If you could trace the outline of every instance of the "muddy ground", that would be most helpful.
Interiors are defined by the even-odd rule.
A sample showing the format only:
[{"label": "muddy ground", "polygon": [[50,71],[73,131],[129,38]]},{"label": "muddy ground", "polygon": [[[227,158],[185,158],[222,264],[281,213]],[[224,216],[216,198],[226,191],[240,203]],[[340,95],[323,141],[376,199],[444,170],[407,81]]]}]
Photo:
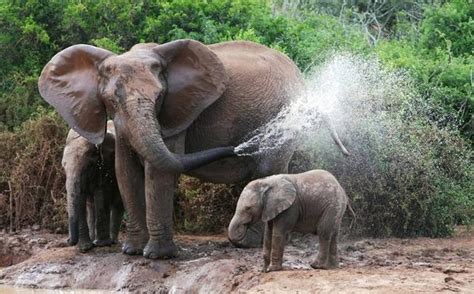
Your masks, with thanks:
[{"label": "muddy ground", "polygon": [[377,239],[343,240],[340,245],[341,268],[336,270],[312,270],[308,265],[317,253],[317,238],[310,235],[294,235],[285,252],[284,272],[260,273],[262,258],[260,249],[239,249],[232,246],[224,236],[176,236],[180,250],[180,257],[170,260],[151,261],[138,256],[132,257],[121,254],[120,247],[96,248],[85,254],[78,253],[75,248],[66,246],[66,236],[29,231],[14,235],[0,234],[0,287],[7,285],[47,289],[96,289],[133,292],[139,290],[161,293],[226,293],[230,292],[245,293],[362,293],[370,292],[385,293],[416,293],[451,292],[474,293],[474,233],[463,229],[456,237],[447,239]]}]

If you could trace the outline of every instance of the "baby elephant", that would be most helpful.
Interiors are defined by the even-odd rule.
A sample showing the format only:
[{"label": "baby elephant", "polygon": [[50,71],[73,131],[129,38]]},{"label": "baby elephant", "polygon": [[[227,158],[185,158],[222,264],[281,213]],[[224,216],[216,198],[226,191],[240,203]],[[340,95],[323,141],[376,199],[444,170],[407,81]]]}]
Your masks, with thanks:
[{"label": "baby elephant", "polygon": [[87,140],[71,129],[68,134],[62,160],[62,164],[66,175],[67,204],[69,227],[69,235],[68,244],[77,245],[80,251],[85,252],[95,246],[105,246],[117,242],[117,237],[124,211],[115,175],[115,132],[113,122],[109,121],[107,125],[107,132],[103,143],[97,146],[88,142]]},{"label": "baby elephant", "polygon": [[250,182],[243,190],[238,201],[235,213],[228,228],[229,239],[232,243],[236,243],[246,235],[248,226],[260,219],[265,223],[264,244],[263,251],[264,259],[263,272],[282,270],[282,260],[285,242],[288,234],[292,231],[318,234],[320,247],[318,258],[310,265],[314,268],[326,269],[337,268],[339,264],[337,250],[337,239],[343,215],[348,204],[348,199],[343,189],[333,175],[323,170],[313,170],[304,173],[291,175],[287,174],[270,176]]}]

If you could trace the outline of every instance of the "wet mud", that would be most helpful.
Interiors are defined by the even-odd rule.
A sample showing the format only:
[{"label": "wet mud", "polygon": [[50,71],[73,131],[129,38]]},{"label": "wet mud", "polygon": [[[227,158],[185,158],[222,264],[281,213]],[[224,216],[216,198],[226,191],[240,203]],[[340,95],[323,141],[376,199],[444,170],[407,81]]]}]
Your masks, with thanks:
[{"label": "wet mud", "polygon": [[261,273],[262,256],[260,249],[241,249],[233,247],[224,236],[176,236],[177,243],[180,248],[179,257],[171,260],[148,260],[140,256],[127,256],[120,253],[120,246],[96,248],[85,254],[79,253],[76,248],[66,246],[66,236],[31,231],[14,235],[0,234],[0,292],[22,293],[12,290],[24,288],[51,289],[93,289],[130,292],[147,291],[158,293],[313,293],[365,293],[369,292],[386,293],[416,293],[453,292],[474,293],[474,233],[463,231],[453,238],[445,239],[376,239],[342,240],[340,247],[341,268],[334,270],[313,270],[309,265],[318,252],[317,238],[311,235],[293,235],[285,251],[283,272]]}]

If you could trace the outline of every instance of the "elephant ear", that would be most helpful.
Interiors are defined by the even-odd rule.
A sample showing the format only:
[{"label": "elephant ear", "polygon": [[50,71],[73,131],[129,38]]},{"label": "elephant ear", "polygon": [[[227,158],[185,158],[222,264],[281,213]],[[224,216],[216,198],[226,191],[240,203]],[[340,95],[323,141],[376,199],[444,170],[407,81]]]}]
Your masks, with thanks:
[{"label": "elephant ear", "polygon": [[112,52],[89,45],[73,45],[65,49],[54,56],[45,66],[38,81],[39,91],[42,97],[58,111],[60,115],[64,118],[71,128],[94,144],[98,144],[102,142],[104,138],[106,126],[106,112],[105,107],[98,97],[98,90],[99,74],[98,67],[101,62],[113,54]]},{"label": "elephant ear", "polygon": [[279,178],[277,183],[270,185],[271,189],[264,191],[263,202],[262,221],[267,222],[273,219],[282,212],[288,209],[294,202],[296,198],[296,190],[293,184],[288,180],[284,178],[283,179]]},{"label": "elephant ear", "polygon": [[169,137],[179,133],[186,129],[200,114],[204,110],[221,96],[225,90],[228,78],[224,66],[215,53],[211,51],[208,47],[199,42],[192,40],[178,40],[154,47],[154,52],[158,54],[165,60],[166,66],[166,76],[168,87],[166,96],[163,102],[159,117],[159,121],[162,127],[162,133],[164,137]]}]

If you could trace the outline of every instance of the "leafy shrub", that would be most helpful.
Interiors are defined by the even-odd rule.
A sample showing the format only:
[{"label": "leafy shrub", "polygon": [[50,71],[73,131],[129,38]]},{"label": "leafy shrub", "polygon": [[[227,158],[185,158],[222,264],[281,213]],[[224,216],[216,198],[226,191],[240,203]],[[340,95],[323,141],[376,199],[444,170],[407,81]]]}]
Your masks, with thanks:
[{"label": "leafy shrub", "polygon": [[194,178],[183,176],[179,180],[178,190],[175,195],[175,227],[178,231],[196,233],[223,233],[230,222],[233,215],[238,198],[244,186],[244,183],[230,185],[206,183]]},{"label": "leafy shrub", "polygon": [[433,105],[432,109],[431,120],[443,127],[453,127],[460,130],[462,135],[473,143],[474,139],[474,124],[473,120],[474,104],[472,78],[472,67],[474,60],[471,49],[474,47],[473,24],[472,16],[474,12],[473,4],[466,0],[448,1],[442,5],[427,8],[420,23],[416,26],[400,23],[398,29],[404,31],[399,39],[385,40],[380,42],[375,49],[377,53],[384,62],[395,68],[407,69],[416,80],[421,94],[428,103]]},{"label": "leafy shrub", "polygon": [[[67,224],[64,178],[61,165],[61,160],[67,129],[64,123],[57,114],[41,112],[37,117],[27,121],[14,133],[5,131],[0,134],[0,143],[2,148],[1,163],[2,172],[0,182],[8,182],[11,189],[14,223],[14,228],[19,229],[24,226],[38,224],[44,228],[54,230],[65,231]],[[6,224],[12,221],[6,219],[10,214],[9,210],[7,214],[3,214],[0,223]]]},{"label": "leafy shrub", "polygon": [[[457,131],[446,127],[442,128],[431,121],[432,106],[424,100],[410,80],[405,75],[384,70],[380,64],[351,57],[345,57],[335,66],[330,62],[329,70],[342,78],[336,82],[341,83],[339,100],[335,102],[337,106],[331,114],[341,135],[352,155],[347,158],[343,158],[324,133],[320,132],[310,139],[307,145],[315,167],[326,169],[334,173],[352,200],[354,209],[358,214],[358,223],[363,235],[378,236],[449,236],[457,224],[470,224],[474,219],[474,175],[472,167],[473,154],[467,142],[462,139]],[[351,74],[345,76],[337,73],[342,70]]]}]

